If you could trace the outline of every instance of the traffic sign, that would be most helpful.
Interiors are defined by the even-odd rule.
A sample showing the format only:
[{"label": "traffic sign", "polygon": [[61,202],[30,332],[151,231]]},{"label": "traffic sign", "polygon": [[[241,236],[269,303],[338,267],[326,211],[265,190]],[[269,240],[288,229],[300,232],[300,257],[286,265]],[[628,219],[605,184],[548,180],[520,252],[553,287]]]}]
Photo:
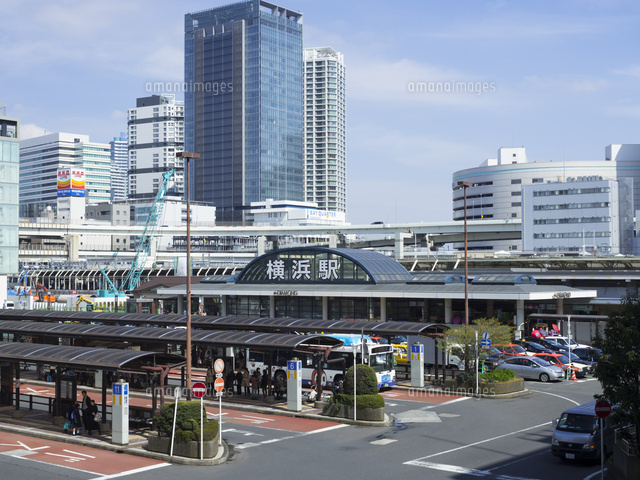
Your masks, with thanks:
[{"label": "traffic sign", "polygon": [[214,364],[214,369],[216,373],[222,373],[224,369],[224,361],[220,358],[216,360]]},{"label": "traffic sign", "polygon": [[600,418],[605,418],[610,415],[611,411],[611,406],[608,402],[601,400],[596,402],[595,407],[595,411],[596,415]]},{"label": "traffic sign", "polygon": [[201,382],[197,382],[193,384],[192,389],[193,396],[196,398],[201,398],[205,396],[206,392],[206,385]]},{"label": "traffic sign", "polygon": [[222,391],[224,388],[224,382],[223,378],[216,378],[215,382],[214,383],[214,388],[216,392],[222,392]]}]

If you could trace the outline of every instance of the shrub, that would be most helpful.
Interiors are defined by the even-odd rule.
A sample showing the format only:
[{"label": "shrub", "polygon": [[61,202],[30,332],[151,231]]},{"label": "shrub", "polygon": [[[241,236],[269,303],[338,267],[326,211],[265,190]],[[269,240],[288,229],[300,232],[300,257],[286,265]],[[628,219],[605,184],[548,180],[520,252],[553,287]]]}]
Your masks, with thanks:
[{"label": "shrub", "polygon": [[[199,441],[201,436],[200,425],[200,410],[201,402],[197,401],[183,401],[178,403],[178,407],[176,417],[176,422],[175,441]],[[167,403],[162,406],[160,415],[155,417],[156,425],[159,432],[170,437],[172,432],[175,403]],[[204,422],[203,439],[206,441],[214,440],[217,434],[219,426],[217,420],[206,420],[206,413],[203,407],[203,418]]]},{"label": "shrub", "polygon": [[509,369],[498,369],[488,373],[480,374],[480,378],[484,381],[490,383],[507,382],[512,380],[518,377],[516,373]]},{"label": "shrub", "polygon": [[[357,383],[356,388],[356,392],[357,396],[364,395],[373,395],[378,394],[379,391],[377,378],[374,370],[370,366],[363,364],[358,364],[356,371],[356,379]],[[347,372],[344,381],[344,394],[354,395],[354,374],[353,367],[350,367]]]},{"label": "shrub", "polygon": [[[379,394],[378,393],[371,395],[356,395],[356,408],[384,408],[385,404],[385,399]],[[329,403],[332,403],[342,405],[353,406],[354,402],[354,396],[349,394],[336,394],[329,399]]]}]

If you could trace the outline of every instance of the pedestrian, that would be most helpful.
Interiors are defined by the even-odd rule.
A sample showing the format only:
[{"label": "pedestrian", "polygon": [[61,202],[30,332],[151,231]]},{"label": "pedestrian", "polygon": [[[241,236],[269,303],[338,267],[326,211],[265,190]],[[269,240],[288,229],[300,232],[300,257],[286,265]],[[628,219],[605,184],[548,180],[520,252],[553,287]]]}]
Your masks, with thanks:
[{"label": "pedestrian", "polygon": [[243,379],[243,373],[241,369],[238,369],[236,373],[236,378],[235,376],[236,384],[236,389],[237,395],[241,396],[241,390]]},{"label": "pedestrian", "polygon": [[207,389],[210,395],[213,395],[214,389],[215,376],[215,372],[212,366],[210,364],[207,370],[206,375],[206,379]]},{"label": "pedestrian", "polygon": [[265,370],[261,378],[260,383],[263,397],[267,396],[268,376],[267,371]]},{"label": "pedestrian", "polygon": [[227,391],[228,394],[233,394],[233,387],[236,374],[230,366],[225,380],[225,387]]},{"label": "pedestrian", "polygon": [[[91,404],[91,398],[87,395],[87,391],[84,390],[80,393],[82,393],[81,414],[85,419],[88,414],[89,414],[89,408]],[[86,422],[83,423],[85,423],[84,428],[87,429]]]},{"label": "pedestrian", "polygon": [[249,372],[245,366],[246,365],[242,364],[241,371],[243,376],[242,379],[242,386],[246,395],[249,395],[250,391],[250,376]]},{"label": "pedestrian", "polygon": [[85,427],[89,436],[93,430],[97,430],[99,436],[100,434],[100,427],[98,421],[98,408],[95,402],[95,400],[91,400],[87,415],[83,416],[85,423]]},{"label": "pedestrian", "polygon": [[250,378],[251,390],[251,398],[253,399],[257,399],[258,397],[258,391],[259,379],[258,372],[254,371]]},{"label": "pedestrian", "polygon": [[72,431],[72,435],[80,435],[80,429],[82,424],[80,410],[80,403],[76,402],[72,404],[72,408],[70,413],[71,427]]}]

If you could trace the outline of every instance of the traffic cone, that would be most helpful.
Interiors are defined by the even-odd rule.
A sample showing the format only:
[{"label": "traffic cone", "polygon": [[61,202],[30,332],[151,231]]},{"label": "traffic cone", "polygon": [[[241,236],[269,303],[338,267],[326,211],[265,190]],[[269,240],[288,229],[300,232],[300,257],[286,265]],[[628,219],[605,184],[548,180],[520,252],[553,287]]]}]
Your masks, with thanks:
[{"label": "traffic cone", "polygon": [[577,376],[576,378],[575,370],[572,369],[572,373],[570,379],[572,381],[577,381]]}]

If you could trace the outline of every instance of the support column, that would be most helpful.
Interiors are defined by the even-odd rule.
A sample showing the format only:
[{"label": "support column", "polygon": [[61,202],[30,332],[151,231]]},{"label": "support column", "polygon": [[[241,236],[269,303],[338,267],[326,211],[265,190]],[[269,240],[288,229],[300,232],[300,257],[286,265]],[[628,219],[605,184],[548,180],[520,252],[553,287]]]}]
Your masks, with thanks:
[{"label": "support column", "polygon": [[384,297],[380,297],[380,311],[381,317],[380,321],[382,322],[386,322],[387,320],[387,315],[386,300],[388,300]]},{"label": "support column", "polygon": [[227,316],[227,295],[221,295],[220,311],[220,315],[223,316]]},{"label": "support column", "polygon": [[177,314],[182,315],[186,314],[185,313],[184,297],[183,295],[179,295],[177,301]]},{"label": "support column", "polygon": [[404,258],[404,239],[412,236],[408,233],[398,232],[395,235],[395,242],[394,257],[397,261]]},{"label": "support column", "polygon": [[260,236],[258,237],[257,248],[257,252],[258,256],[263,256],[266,252],[266,237],[264,236]]},{"label": "support column", "polygon": [[329,236],[329,248],[333,249],[337,248],[338,242],[338,236],[334,234]]},{"label": "support column", "polygon": [[324,296],[322,298],[322,319],[325,320],[329,320],[329,318],[328,297]]},{"label": "support column", "polygon": [[446,298],[445,301],[445,324],[452,324],[453,322],[452,307],[452,299],[450,298]]},{"label": "support column", "polygon": [[271,318],[275,318],[276,314],[275,301],[275,296],[273,295],[272,294],[269,298],[269,314]]},{"label": "support column", "polygon": [[494,300],[490,299],[491,300],[487,300],[487,310],[486,315],[487,313],[487,318],[493,318],[495,315],[495,308],[494,304],[495,304]]},{"label": "support column", "polygon": [[[522,337],[522,330],[524,327],[525,313],[524,304],[524,300],[516,300],[516,316],[515,320],[516,332],[516,340]],[[520,336],[518,336],[518,332],[520,332]]]},{"label": "support column", "polygon": [[560,297],[556,299],[556,314],[562,314],[564,313],[563,308],[564,302],[564,298],[562,297]]}]

